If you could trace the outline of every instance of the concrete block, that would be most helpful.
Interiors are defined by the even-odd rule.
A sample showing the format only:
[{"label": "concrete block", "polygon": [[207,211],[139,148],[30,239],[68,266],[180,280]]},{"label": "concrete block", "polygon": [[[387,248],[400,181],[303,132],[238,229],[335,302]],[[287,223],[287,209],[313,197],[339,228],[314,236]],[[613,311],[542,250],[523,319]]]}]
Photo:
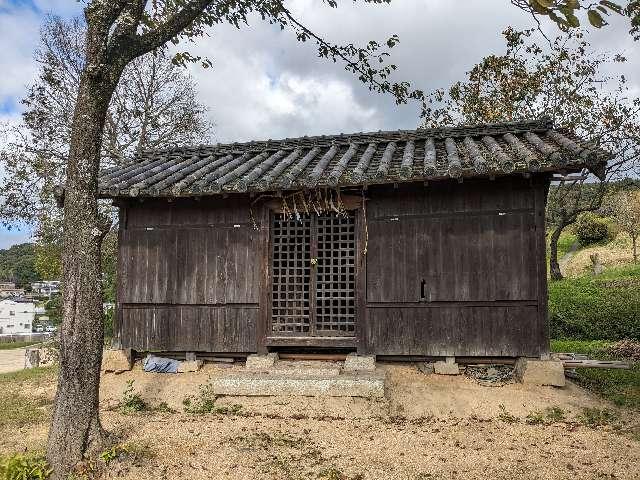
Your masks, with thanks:
[{"label": "concrete block", "polygon": [[41,359],[40,350],[37,348],[27,348],[25,351],[25,369],[36,368],[40,366]]},{"label": "concrete block", "polygon": [[102,372],[109,372],[120,373],[122,372],[131,370],[133,365],[132,358],[132,353],[130,349],[124,350],[107,350],[103,352],[102,367]]},{"label": "concrete block", "polygon": [[196,372],[201,368],[204,362],[201,360],[194,360],[190,361],[181,361],[178,366],[177,373]]},{"label": "concrete block", "polygon": [[366,356],[358,355],[354,353],[347,354],[344,364],[343,369],[345,372],[368,371],[368,372],[375,371],[376,362],[375,360],[375,356]]},{"label": "concrete block", "polygon": [[274,366],[279,357],[277,353],[270,353],[266,355],[248,355],[246,362],[246,369],[253,371],[265,371]]},{"label": "concrete block", "polygon": [[449,361],[438,361],[433,364],[434,368],[434,373],[441,375],[459,375],[460,373],[459,365],[457,363]]},{"label": "concrete block", "polygon": [[520,358],[516,361],[515,370],[515,378],[520,382],[526,384],[555,386],[562,387],[566,385],[563,363],[560,361]]}]

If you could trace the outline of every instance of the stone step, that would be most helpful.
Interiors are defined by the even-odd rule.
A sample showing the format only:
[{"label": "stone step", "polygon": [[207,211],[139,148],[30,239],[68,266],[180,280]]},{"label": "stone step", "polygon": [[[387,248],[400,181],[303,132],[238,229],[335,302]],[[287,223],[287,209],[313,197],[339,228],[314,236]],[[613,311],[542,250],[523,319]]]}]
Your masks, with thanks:
[{"label": "stone step", "polygon": [[357,374],[323,375],[293,375],[278,373],[270,373],[245,371],[243,372],[232,372],[212,379],[213,392],[217,395],[240,396],[315,396],[380,398],[384,397],[385,375],[381,372],[371,372]]},{"label": "stone step", "polygon": [[339,375],[341,370],[341,365],[335,362],[315,361],[287,361],[279,360],[271,367],[265,370],[267,374],[274,375],[296,377],[334,377]]}]

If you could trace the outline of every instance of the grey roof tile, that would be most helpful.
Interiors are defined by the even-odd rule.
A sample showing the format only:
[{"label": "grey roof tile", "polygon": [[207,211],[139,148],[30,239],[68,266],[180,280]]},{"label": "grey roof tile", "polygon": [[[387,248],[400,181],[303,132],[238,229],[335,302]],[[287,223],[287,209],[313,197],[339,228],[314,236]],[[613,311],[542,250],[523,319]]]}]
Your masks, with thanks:
[{"label": "grey roof tile", "polygon": [[139,196],[158,197],[211,195],[223,192],[255,192],[291,189],[389,183],[466,177],[491,176],[542,171],[577,170],[587,166],[597,171],[607,159],[607,155],[564,129],[555,129],[549,120],[543,120],[433,129],[403,130],[293,138],[145,151],[138,155],[129,164],[103,172],[99,185],[100,197],[132,197]]}]

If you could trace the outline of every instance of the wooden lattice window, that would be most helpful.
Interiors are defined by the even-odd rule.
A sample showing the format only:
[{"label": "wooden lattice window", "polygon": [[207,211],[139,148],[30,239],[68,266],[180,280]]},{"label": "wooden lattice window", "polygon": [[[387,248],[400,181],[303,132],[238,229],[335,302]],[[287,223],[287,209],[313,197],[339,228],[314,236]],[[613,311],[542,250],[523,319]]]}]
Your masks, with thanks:
[{"label": "wooden lattice window", "polygon": [[273,248],[272,252],[273,266],[272,301],[272,331],[280,333],[309,333],[311,320],[310,313],[310,286],[311,256],[311,219],[309,215],[302,216],[299,220],[286,218],[281,214],[275,214],[272,229]]},{"label": "wooden lattice window", "polygon": [[331,214],[317,217],[317,248],[316,325],[318,331],[337,334],[354,334],[355,330],[355,224],[353,215],[341,215]]},{"label": "wooden lattice window", "polygon": [[355,220],[353,214],[332,214],[302,215],[296,219],[288,218],[281,214],[274,214],[272,228],[272,313],[271,330],[273,334],[288,335],[355,336],[355,299],[356,257]]}]

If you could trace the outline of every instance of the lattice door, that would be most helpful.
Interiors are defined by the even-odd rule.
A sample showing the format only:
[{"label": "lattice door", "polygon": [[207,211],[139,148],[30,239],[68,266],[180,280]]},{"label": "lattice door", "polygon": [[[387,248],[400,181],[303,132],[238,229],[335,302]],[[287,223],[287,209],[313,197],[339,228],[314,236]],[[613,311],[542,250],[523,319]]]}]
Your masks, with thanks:
[{"label": "lattice door", "polygon": [[272,226],[272,304],[271,331],[273,335],[314,336],[355,336],[355,304],[356,252],[355,221],[353,214],[343,215],[330,214],[316,215],[302,215],[300,219],[289,219],[280,214],[274,214]]},{"label": "lattice door", "polygon": [[342,216],[331,214],[317,217],[317,263],[316,286],[316,329],[318,334],[354,336],[355,332],[355,224],[353,215]]},{"label": "lattice door", "polygon": [[272,230],[272,328],[273,333],[290,334],[307,334],[311,332],[310,292],[311,266],[311,218],[308,214],[298,220],[285,218],[282,214],[276,214],[273,219]]}]

